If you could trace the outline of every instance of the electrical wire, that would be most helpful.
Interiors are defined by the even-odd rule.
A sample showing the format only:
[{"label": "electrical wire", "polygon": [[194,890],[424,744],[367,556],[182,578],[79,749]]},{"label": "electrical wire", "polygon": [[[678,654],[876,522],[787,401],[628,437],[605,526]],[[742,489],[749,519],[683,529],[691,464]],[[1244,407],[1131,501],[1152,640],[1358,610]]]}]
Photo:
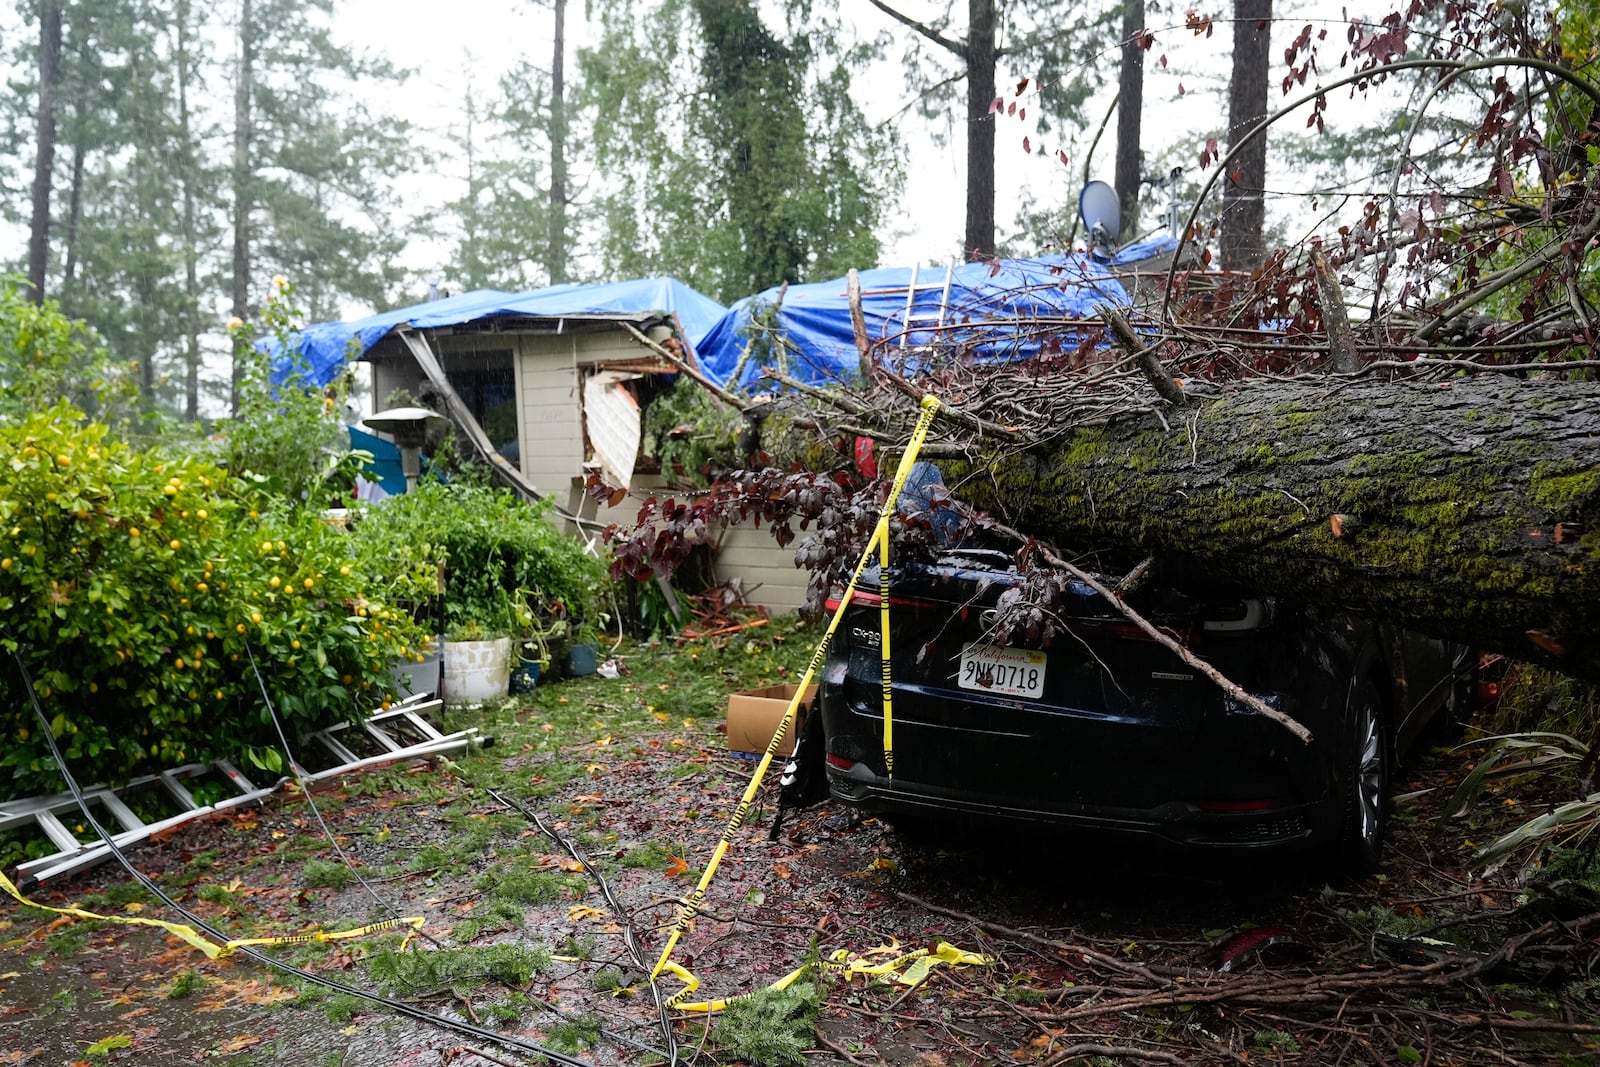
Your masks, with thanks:
[{"label": "electrical wire", "polygon": [[[251,946],[238,946],[236,954],[245,956],[264,966],[367,1002],[380,1005],[414,1020],[460,1033],[534,1057],[541,1057],[568,1067],[596,1067],[592,1063],[549,1047],[426,1010],[388,996],[328,978],[271,956]],[[229,940],[226,934],[197,914],[184,907],[133,864],[111,834],[96,818],[76,779],[69,770],[35,690],[31,676],[21,656],[20,649],[12,653],[48,747],[60,773],[82,814],[125,870],[146,889],[189,923],[221,944]]]},{"label": "electrical wire", "polygon": [[568,837],[551,828],[538,813],[493,788],[486,788],[486,792],[500,803],[519,812],[539,830],[563,849],[576,862],[592,875],[604,899],[621,926],[624,943],[635,962],[646,975],[656,1007],[669,1067],[677,1067],[679,1052],[667,1006],[655,977],[651,975],[652,964],[638,942],[634,926],[605,877],[587,858]]},{"label": "electrical wire", "polygon": [[[246,642],[245,647],[262,696],[294,778],[324,835],[346,867],[370,897],[397,919],[404,917],[401,909],[378,894],[361,874],[326,822],[313,797],[311,788],[301,772],[301,768],[288,741],[282,722],[269,695],[250,642]],[[436,948],[444,948],[443,943],[420,928],[417,933]]]}]

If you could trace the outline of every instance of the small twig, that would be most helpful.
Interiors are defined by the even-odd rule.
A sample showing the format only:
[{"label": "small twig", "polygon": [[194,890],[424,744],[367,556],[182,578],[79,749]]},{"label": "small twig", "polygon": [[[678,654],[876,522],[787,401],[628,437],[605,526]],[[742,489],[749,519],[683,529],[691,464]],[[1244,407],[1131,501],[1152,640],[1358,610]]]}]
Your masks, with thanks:
[{"label": "small twig", "polygon": [[848,394],[836,391],[830,392],[802,382],[783,372],[768,368],[762,371],[762,377],[776,381],[790,389],[855,416],[865,415],[871,410],[869,406],[858,401]]},{"label": "small twig", "polygon": [[481,1049],[470,1046],[463,1045],[456,1048],[460,1051],[475,1056],[502,1067],[519,1067],[519,1065],[493,1055]]},{"label": "small twig", "polygon": [[[1027,441],[1018,430],[992,422],[941,401],[937,414],[938,418],[957,423],[980,433],[1013,442],[1021,443]],[[879,367],[878,372],[897,389],[906,395],[920,402],[927,391],[916,386],[905,378],[886,367]]]},{"label": "small twig", "polygon": [[819,1030],[815,1032],[815,1036],[819,1043],[829,1050],[843,1058],[850,1063],[862,1067],[875,1067],[876,1063],[881,1062],[862,1059],[851,1053],[844,1047],[832,1041]]},{"label": "small twig", "polygon": [[1052,1059],[1045,1061],[1045,1067],[1055,1067],[1075,1059],[1097,1056],[1108,1057],[1114,1059],[1133,1059],[1187,1066],[1192,1061],[1177,1054],[1157,1049],[1143,1049],[1092,1043],[1079,1043],[1060,1050]]},{"label": "small twig", "polygon": [[1158,988],[1171,988],[1172,981],[1157,975],[1141,965],[1113,957],[1094,949],[1007,926],[957,910],[938,905],[911,894],[892,889],[894,897],[934,913],[943,915],[1001,935],[1031,942],[1058,951],[1080,956],[1092,962],[1097,962],[1113,970],[1142,978]]}]

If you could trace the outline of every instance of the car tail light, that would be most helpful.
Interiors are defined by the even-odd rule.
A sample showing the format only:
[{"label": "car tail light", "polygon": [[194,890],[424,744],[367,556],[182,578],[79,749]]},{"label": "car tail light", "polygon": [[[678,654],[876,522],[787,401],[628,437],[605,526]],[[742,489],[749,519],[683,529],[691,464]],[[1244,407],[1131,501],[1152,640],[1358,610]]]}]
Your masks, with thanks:
[{"label": "car tail light", "polygon": [[847,758],[833,753],[828,753],[826,757],[826,762],[832,766],[847,771],[856,766],[856,761]]},{"label": "car tail light", "polygon": [[[880,593],[867,591],[858,586],[850,599],[853,607],[878,607],[883,603]],[[889,602],[892,607],[923,608],[939,608],[937,602],[907,597],[891,596]],[[842,586],[834,584],[824,602],[825,610],[829,612],[837,611],[845,593]]]}]

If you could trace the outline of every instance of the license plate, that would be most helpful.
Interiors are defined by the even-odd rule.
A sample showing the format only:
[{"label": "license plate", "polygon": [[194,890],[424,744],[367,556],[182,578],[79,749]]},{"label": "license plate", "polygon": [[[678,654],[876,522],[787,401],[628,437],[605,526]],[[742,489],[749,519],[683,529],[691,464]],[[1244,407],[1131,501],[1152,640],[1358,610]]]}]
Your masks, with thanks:
[{"label": "license plate", "polygon": [[991,693],[1032,698],[1043,697],[1046,656],[1042,651],[999,647],[981,644],[966,644],[962,650],[958,683],[961,688]]}]

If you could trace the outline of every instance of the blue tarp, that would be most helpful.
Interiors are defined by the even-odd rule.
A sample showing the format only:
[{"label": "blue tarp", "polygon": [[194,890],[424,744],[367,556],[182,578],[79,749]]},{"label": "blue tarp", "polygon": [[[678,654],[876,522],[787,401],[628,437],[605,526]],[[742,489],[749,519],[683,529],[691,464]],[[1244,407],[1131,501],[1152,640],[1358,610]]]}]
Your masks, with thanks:
[{"label": "blue tarp", "polygon": [[[1021,334],[1006,325],[1005,320],[1049,318],[1094,319],[1096,305],[1127,306],[1130,296],[1105,265],[1082,253],[956,265],[943,322],[962,327],[953,337],[976,347],[979,357],[1000,360],[1036,355],[1041,342],[1036,330]],[[812,384],[859,370],[844,278],[787,287],[778,312],[778,323],[788,343],[785,354],[790,375]],[[697,346],[701,364],[709,376],[726,386],[751,338],[752,313],[776,303],[780,290],[773,288],[735,304]],[[907,291],[913,277],[910,269],[883,268],[859,273],[868,339],[898,338],[905,330]],[[945,269],[931,267],[918,270],[912,322],[927,325],[940,319]],[[1123,265],[1175,250],[1177,241],[1164,235],[1122,248],[1112,265]],[[936,340],[931,330],[913,330],[907,342],[915,346]],[[761,373],[752,360],[739,375],[746,385]]]},{"label": "blue tarp", "polygon": [[[670,277],[660,277],[598,285],[568,284],[520,293],[478,290],[353,321],[328,323],[307,327],[297,339],[309,383],[320,387],[330,382],[350,359],[357,358],[398,325],[410,325],[417,328],[443,327],[501,316],[528,316],[551,319],[614,315],[620,318],[676,313],[691,347],[698,351],[701,341],[725,313],[724,306]],[[275,362],[272,381],[280,385],[289,370],[282,359]]]}]

